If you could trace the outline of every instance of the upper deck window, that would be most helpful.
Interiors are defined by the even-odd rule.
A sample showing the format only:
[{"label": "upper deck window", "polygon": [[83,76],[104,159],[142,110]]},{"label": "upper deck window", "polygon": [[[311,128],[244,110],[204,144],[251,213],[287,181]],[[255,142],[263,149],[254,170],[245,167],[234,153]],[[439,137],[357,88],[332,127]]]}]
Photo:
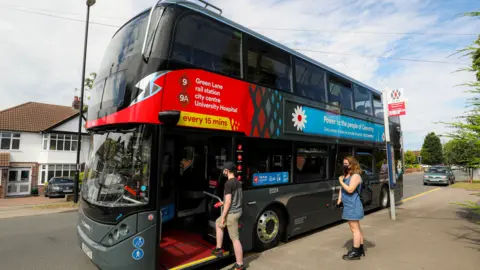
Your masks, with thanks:
[{"label": "upper deck window", "polygon": [[110,42],[101,63],[100,72],[102,72],[113,67],[112,72],[118,71],[120,65],[135,54],[141,53],[143,43],[148,21],[149,13],[145,12],[132,20],[117,32]]},{"label": "upper deck window", "polygon": [[373,97],[374,112],[376,117],[384,119],[383,118],[383,103],[382,103],[380,95],[374,94]]},{"label": "upper deck window", "polygon": [[353,95],[351,87],[351,84],[334,76],[330,75],[329,82],[329,102],[335,105],[340,106],[344,109],[353,110]]},{"label": "upper deck window", "polygon": [[197,15],[189,15],[179,20],[176,30],[172,55],[172,60],[193,65],[193,66],[226,74],[226,75],[240,77],[241,75],[241,33],[237,32],[226,26],[216,23]]},{"label": "upper deck window", "polygon": [[290,92],[291,87],[290,72],[290,58],[289,54],[281,50],[254,38],[249,38],[247,43],[248,57],[247,75],[246,78],[255,83],[262,84],[277,90],[282,90]]},{"label": "upper deck window", "polygon": [[296,84],[295,93],[298,95],[312,100],[326,102],[326,72],[320,68],[313,66],[315,65],[310,64],[305,61],[299,59],[295,59],[295,64]]},{"label": "upper deck window", "polygon": [[373,115],[372,102],[372,95],[370,91],[363,87],[356,85],[354,85],[355,110],[358,112],[370,115]]}]

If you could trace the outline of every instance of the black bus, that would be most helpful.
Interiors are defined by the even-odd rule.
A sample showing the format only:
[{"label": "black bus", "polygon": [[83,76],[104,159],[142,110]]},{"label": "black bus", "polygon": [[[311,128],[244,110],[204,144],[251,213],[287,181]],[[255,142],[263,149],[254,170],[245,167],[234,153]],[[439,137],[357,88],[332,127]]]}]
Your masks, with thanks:
[{"label": "black bus", "polygon": [[[335,207],[339,188],[338,180],[344,156],[354,156],[360,161],[363,172],[363,198],[365,210],[389,206],[382,102],[380,92],[265,37],[224,18],[208,4],[202,6],[190,2],[169,0],[161,1],[132,19],[118,30],[107,49],[96,79],[88,110],[87,128],[90,134],[91,151],[85,169],[85,177],[81,192],[78,227],[79,244],[87,256],[101,269],[184,269],[202,266],[217,260],[210,253],[215,246],[215,221],[221,210],[213,206],[222,198],[224,180],[220,169],[225,161],[234,161],[237,166],[237,180],[242,182],[244,191],[243,214],[240,221],[240,236],[245,251],[269,249],[292,237],[341,220],[341,210]],[[398,201],[403,195],[401,127],[396,117],[389,126],[395,154],[397,173],[395,191]],[[227,235],[224,242],[225,255],[234,253]]]}]

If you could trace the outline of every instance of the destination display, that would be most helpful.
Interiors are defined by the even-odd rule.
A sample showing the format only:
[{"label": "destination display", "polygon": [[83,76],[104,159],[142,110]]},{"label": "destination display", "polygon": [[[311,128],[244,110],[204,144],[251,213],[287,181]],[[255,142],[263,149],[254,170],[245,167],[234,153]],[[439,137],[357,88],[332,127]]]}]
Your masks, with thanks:
[{"label": "destination display", "polygon": [[189,70],[172,72],[167,75],[163,100],[169,101],[162,104],[162,110],[181,110],[181,115],[178,124],[180,126],[236,131],[242,131],[246,133],[250,133],[250,120],[253,115],[253,109],[248,89],[248,83],[217,75],[201,70]]}]

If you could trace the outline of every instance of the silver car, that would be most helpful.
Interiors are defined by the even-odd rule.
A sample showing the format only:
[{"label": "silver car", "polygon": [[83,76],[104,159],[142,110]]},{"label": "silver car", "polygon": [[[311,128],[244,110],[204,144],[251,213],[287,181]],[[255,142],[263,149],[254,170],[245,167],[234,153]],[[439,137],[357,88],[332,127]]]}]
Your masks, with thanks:
[{"label": "silver car", "polygon": [[425,171],[423,178],[423,183],[424,185],[435,184],[440,184],[447,185],[455,183],[455,176],[453,172],[450,167],[446,166],[432,166]]}]

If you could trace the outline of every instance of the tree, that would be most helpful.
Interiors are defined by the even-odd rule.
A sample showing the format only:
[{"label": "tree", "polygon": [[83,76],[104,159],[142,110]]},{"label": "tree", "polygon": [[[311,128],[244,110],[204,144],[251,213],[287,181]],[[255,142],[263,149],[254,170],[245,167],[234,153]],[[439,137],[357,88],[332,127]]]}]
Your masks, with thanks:
[{"label": "tree", "polygon": [[417,159],[416,155],[412,152],[414,151],[409,150],[407,151],[406,151],[404,156],[405,162],[408,165],[412,165],[417,163]]},{"label": "tree", "polygon": [[[459,70],[462,71],[466,71],[474,73],[476,80],[462,85],[470,87],[466,92],[472,94],[472,97],[468,99],[466,106],[468,110],[465,114],[456,118],[460,121],[446,124],[456,130],[445,135],[449,137],[461,141],[476,151],[473,155],[469,156],[469,160],[465,162],[469,172],[470,180],[473,178],[473,168],[479,168],[480,164],[480,34],[473,43],[473,44],[457,52],[469,57],[471,60],[471,65],[467,68]],[[480,18],[480,11],[464,13],[465,16],[476,17]]]},{"label": "tree", "polygon": [[466,141],[458,139],[453,139],[446,143],[444,149],[445,159],[448,164],[453,165],[457,165],[467,167],[470,165],[469,163],[477,158],[480,152],[480,147],[472,141]]},{"label": "tree", "polygon": [[[97,73],[93,72],[89,74],[89,76],[85,78],[84,83],[84,91],[85,89],[84,97],[84,111],[86,111],[88,107],[86,104],[88,104],[89,103],[85,101],[90,99],[90,93],[93,88],[94,82],[97,76]],[[80,89],[76,88],[75,87],[75,92],[77,92],[77,90],[80,94]]]},{"label": "tree", "polygon": [[443,162],[443,156],[442,145],[439,137],[433,132],[430,132],[425,138],[421,151],[422,160],[424,164],[430,165],[439,164]]}]

